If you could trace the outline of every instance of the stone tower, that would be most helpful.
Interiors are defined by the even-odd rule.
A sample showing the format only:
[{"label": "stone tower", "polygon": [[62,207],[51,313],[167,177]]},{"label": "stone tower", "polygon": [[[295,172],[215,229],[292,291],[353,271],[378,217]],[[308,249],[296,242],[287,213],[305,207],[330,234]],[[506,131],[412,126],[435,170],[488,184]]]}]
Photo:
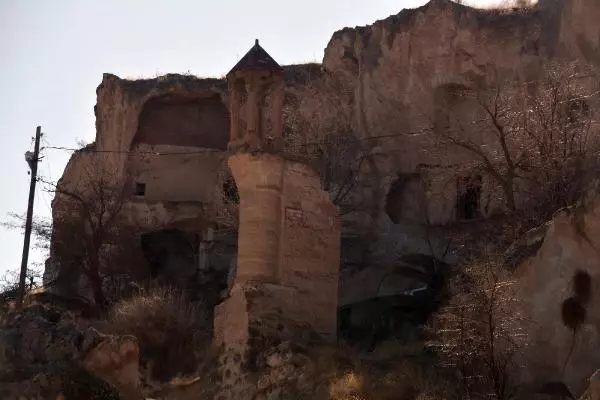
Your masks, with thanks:
[{"label": "stone tower", "polygon": [[320,178],[309,165],[286,159],[281,151],[282,131],[283,70],[257,43],[227,75],[230,93],[231,133],[229,148],[233,153],[228,162],[239,193],[239,215],[237,269],[229,296],[215,308],[214,331],[214,345],[222,350],[223,391],[220,395],[227,399],[249,399],[255,384],[247,373],[247,365],[256,363],[256,355],[283,341],[302,341],[308,338],[329,341],[336,340],[340,243],[340,225],[336,207],[332,203],[328,193],[321,188]]},{"label": "stone tower", "polygon": [[271,151],[280,149],[282,141],[282,110],[284,93],[283,88],[283,70],[279,65],[260,45],[257,38],[254,45],[247,53],[231,70],[226,76],[229,88],[231,121],[230,138],[229,146],[230,150]]}]

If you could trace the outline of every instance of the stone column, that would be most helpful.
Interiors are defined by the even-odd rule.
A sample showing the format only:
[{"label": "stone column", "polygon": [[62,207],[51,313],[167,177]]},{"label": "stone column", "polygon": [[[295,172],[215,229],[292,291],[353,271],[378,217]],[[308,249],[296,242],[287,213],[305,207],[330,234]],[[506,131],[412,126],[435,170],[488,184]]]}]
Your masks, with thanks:
[{"label": "stone column", "polygon": [[279,243],[282,223],[281,200],[283,161],[279,157],[262,155],[254,156],[247,154],[236,154],[229,159],[229,164],[240,195],[237,269],[236,284],[248,281],[277,282],[280,248]]}]

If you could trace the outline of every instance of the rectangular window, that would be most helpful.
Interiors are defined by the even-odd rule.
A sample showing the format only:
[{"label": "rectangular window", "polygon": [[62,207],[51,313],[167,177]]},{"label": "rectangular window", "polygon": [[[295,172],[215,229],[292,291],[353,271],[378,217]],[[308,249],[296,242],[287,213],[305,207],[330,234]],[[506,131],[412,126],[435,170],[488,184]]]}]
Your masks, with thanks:
[{"label": "rectangular window", "polygon": [[144,196],[145,194],[146,188],[146,184],[137,182],[135,185],[135,196]]}]

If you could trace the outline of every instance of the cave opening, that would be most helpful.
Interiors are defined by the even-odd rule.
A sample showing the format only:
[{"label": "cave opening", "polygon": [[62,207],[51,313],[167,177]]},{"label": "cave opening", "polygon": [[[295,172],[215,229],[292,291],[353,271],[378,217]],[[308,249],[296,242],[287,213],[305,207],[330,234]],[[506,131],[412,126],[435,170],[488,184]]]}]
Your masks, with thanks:
[{"label": "cave opening", "polygon": [[141,238],[142,251],[148,264],[150,279],[164,278],[170,283],[177,280],[178,275],[186,275],[193,274],[197,268],[198,262],[199,234],[187,232],[175,229],[166,229],[143,234]]},{"label": "cave opening", "polygon": [[140,143],[152,145],[168,145],[196,147],[226,150],[229,139],[229,127],[230,121],[228,109],[217,93],[208,97],[193,97],[178,95],[165,95],[150,99],[144,105],[139,118],[138,130],[133,141],[134,145]]}]

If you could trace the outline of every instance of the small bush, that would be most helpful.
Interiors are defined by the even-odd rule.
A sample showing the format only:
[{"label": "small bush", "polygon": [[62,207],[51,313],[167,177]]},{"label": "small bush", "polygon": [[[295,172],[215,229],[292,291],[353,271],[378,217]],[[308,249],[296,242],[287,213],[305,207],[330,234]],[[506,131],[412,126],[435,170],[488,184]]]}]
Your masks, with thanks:
[{"label": "small bush", "polygon": [[199,363],[199,355],[208,344],[210,324],[208,314],[199,304],[190,302],[186,295],[180,291],[169,288],[155,288],[140,291],[137,295],[119,302],[114,306],[110,313],[109,320],[112,330],[116,333],[133,335],[137,337],[140,344],[142,363],[147,365],[151,378],[164,381],[180,375],[193,373]]}]

